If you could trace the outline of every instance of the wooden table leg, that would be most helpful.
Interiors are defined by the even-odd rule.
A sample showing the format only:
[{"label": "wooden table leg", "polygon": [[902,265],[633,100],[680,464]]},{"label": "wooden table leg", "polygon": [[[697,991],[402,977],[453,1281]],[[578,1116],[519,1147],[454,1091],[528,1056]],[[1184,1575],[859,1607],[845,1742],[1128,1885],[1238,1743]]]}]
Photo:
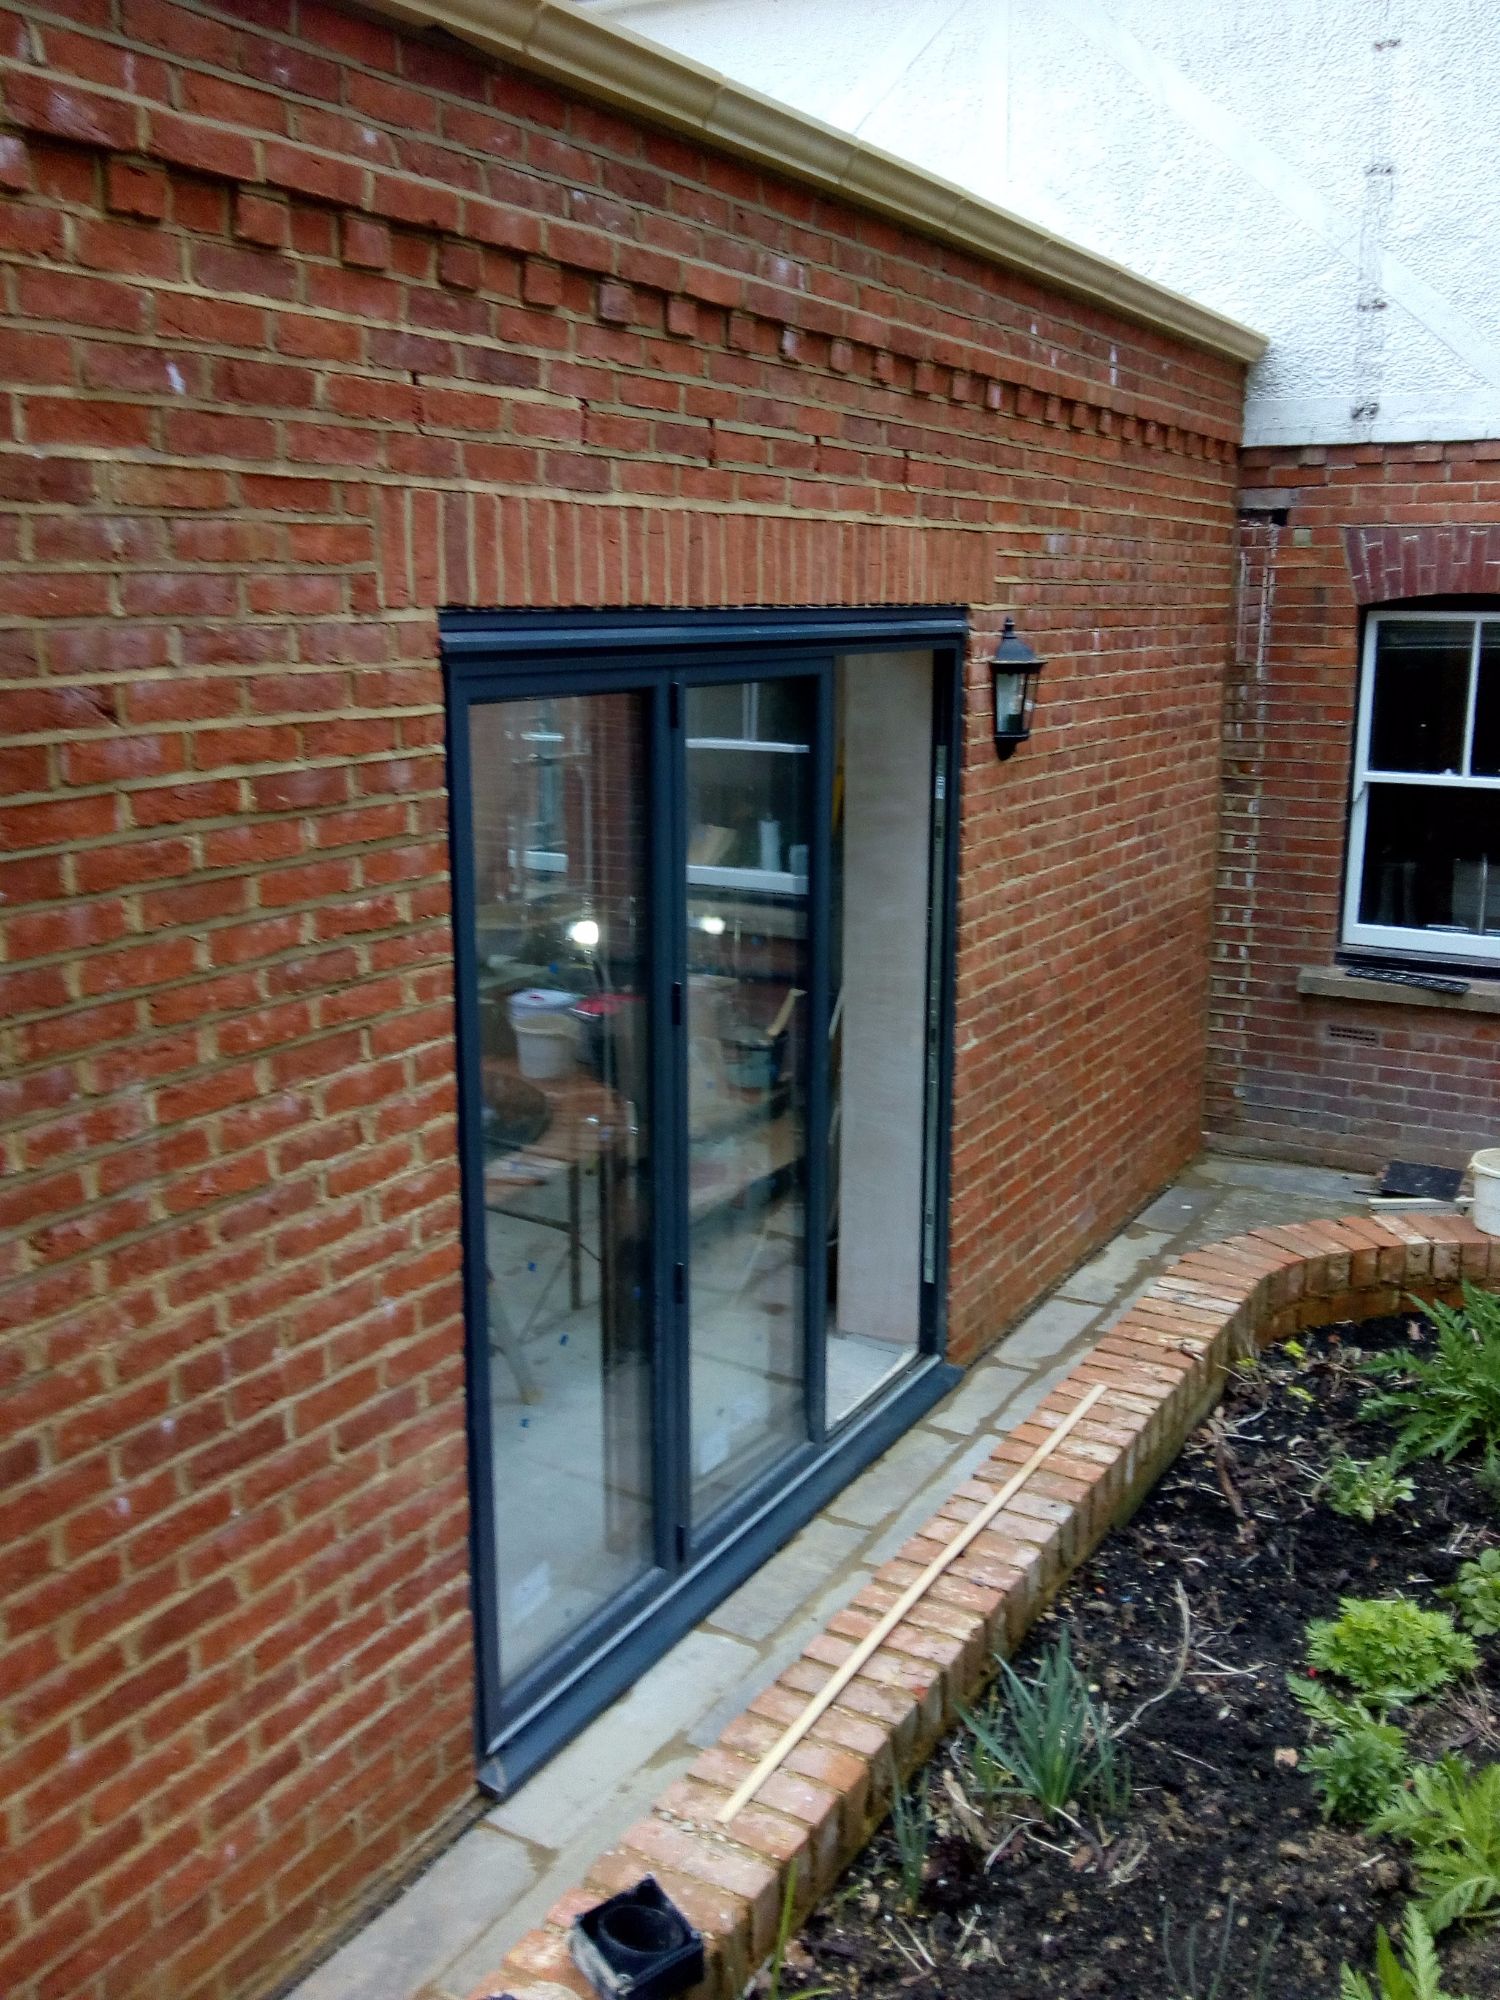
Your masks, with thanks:
[{"label": "wooden table leg", "polygon": [[570,1303],[573,1310],[578,1310],[582,1303],[581,1270],[581,1165],[575,1161],[569,1165],[567,1175],[568,1239]]}]

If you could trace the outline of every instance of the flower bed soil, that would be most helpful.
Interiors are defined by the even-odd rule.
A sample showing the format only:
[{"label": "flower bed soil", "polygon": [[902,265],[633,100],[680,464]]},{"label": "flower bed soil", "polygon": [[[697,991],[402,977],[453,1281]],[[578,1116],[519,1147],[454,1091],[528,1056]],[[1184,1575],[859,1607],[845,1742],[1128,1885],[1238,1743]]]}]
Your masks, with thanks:
[{"label": "flower bed soil", "polygon": [[[1233,1897],[1234,1972],[1220,2000],[1250,1993],[1257,1949],[1277,1925],[1266,2000],[1334,2000],[1341,1961],[1370,1966],[1377,1924],[1397,1925],[1410,1883],[1399,1848],[1324,1822],[1308,1778],[1293,1757],[1308,1745],[1307,1719],[1287,1688],[1287,1674],[1304,1672],[1307,1621],[1336,1614],[1339,1596],[1405,1593],[1424,1601],[1500,1530],[1500,1515],[1467,1466],[1414,1466],[1415,1501],[1370,1527],[1332,1513],[1315,1488],[1338,1448],[1365,1459],[1389,1447],[1390,1431],[1357,1416],[1366,1389],[1352,1368],[1357,1354],[1426,1336],[1401,1318],[1321,1329],[1303,1336],[1304,1359],[1278,1348],[1231,1382],[1220,1410],[1193,1437],[1130,1522],[1115,1531],[1043,1618],[1015,1664],[1024,1677],[1035,1650],[1066,1623],[1075,1655],[1119,1722],[1168,1683],[1182,1643],[1178,1582],[1191,1605],[1189,1664],[1179,1687],[1128,1732],[1133,1796],[1119,1824],[1079,1835],[1034,1821],[996,1820],[986,1849],[965,1835],[946,1777],[964,1783],[963,1732],[948,1738],[927,1769],[935,1826],[921,1899],[907,1913],[889,1824],[788,1949],[782,1992],[816,1984],[837,1996],[940,1995],[956,2000],[1124,2000],[1169,1995],[1161,1936],[1169,1920],[1179,1963],[1190,1926],[1199,1926],[1201,1968]],[[1478,1680],[1415,1717],[1413,1753],[1426,1759],[1453,1748],[1484,1762],[1500,1757],[1500,1645],[1489,1641]],[[1450,1932],[1441,1941],[1448,1988],[1457,1994],[1500,1995],[1500,1936]]]}]

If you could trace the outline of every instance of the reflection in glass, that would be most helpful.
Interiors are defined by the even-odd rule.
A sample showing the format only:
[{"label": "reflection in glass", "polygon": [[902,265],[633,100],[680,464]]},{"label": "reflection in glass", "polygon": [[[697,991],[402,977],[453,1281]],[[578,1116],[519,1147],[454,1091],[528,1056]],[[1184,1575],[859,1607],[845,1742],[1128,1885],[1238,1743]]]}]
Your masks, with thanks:
[{"label": "reflection in glass", "polygon": [[1500,795],[1493,791],[1371,783],[1369,790],[1363,881],[1359,915],[1361,923],[1407,927],[1432,932],[1435,947],[1444,934],[1489,935],[1500,933]]},{"label": "reflection in glass", "polygon": [[796,679],[687,688],[685,705],[687,813],[687,1077],[691,1475],[693,1516],[699,1523],[806,1438],[804,1305],[808,839],[813,683]]},{"label": "reflection in glass", "polygon": [[827,1262],[827,1408],[830,1425],[845,1418],[911,1362],[918,1352],[921,1302],[929,989],[929,875],[931,856],[933,674],[930,653],[865,655],[838,663],[832,842],[830,1101],[830,1238]]},{"label": "reflection in glass", "polygon": [[1477,681],[1471,763],[1472,775],[1500,778],[1500,623],[1491,623],[1482,628]]},{"label": "reflection in glass", "polygon": [[1377,628],[1374,693],[1369,756],[1370,769],[1394,771],[1457,772],[1463,769],[1473,629],[1472,621],[1382,619]]},{"label": "reflection in glass", "polygon": [[501,1667],[510,1682],[652,1564],[645,996],[647,982],[645,716],[642,697],[627,693],[508,701],[471,709],[474,930],[481,1071],[486,1267]]}]

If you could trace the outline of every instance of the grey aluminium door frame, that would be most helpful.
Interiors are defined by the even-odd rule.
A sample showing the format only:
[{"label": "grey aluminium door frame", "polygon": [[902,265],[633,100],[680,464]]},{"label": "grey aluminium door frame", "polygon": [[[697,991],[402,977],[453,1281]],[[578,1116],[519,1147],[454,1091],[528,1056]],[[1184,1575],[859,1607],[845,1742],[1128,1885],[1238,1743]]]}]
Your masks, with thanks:
[{"label": "grey aluminium door frame", "polygon": [[[944,1361],[956,866],[966,613],[957,607],[838,612],[661,613],[445,613],[440,624],[446,687],[469,1418],[471,1582],[478,1660],[476,1743],[481,1783],[503,1797],[530,1774],[951,1387],[960,1372]],[[814,815],[809,870],[810,1022],[827,1015],[833,661],[840,655],[921,649],[933,653],[935,683],[927,1179],[923,1197],[924,1275],[920,1357],[888,1391],[830,1435],[824,1405],[818,1259],[805,1258],[809,1436],[696,1532],[687,1508],[686,1132],[682,999],[686,986],[681,688],[689,684],[804,676],[815,682]],[[649,1116],[653,1132],[651,1276],[655,1529],[653,1566],[548,1657],[508,1684],[502,1672],[496,1561],[496,1479],[488,1384],[476,983],[469,710],[476,705],[539,694],[579,694],[639,691],[648,717],[650,1006]],[[809,1247],[826,1226],[827,1061],[810,1033],[805,1193]]]}]

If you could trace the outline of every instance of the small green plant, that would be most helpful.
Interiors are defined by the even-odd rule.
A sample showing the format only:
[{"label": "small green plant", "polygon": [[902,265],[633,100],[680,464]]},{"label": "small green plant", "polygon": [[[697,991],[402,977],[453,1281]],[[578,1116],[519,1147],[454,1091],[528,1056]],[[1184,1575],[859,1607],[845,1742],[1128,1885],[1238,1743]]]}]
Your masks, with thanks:
[{"label": "small green plant", "polygon": [[892,1831],[897,1851],[903,1896],[907,1910],[914,1910],[920,1900],[932,1834],[932,1817],[927,1779],[921,1774],[914,1780],[909,1793],[901,1787],[893,1772],[891,1811]]},{"label": "small green plant", "polygon": [[967,1727],[966,1764],[973,1790],[982,1811],[991,1812],[1006,1795],[1014,1793],[1018,1783],[1001,1750],[999,1737],[992,1726],[994,1711],[992,1706],[987,1718],[977,1718],[961,1707],[959,1712]]},{"label": "small green plant", "polygon": [[1476,1482],[1496,1512],[1500,1514],[1500,1446],[1491,1444],[1486,1450],[1482,1465],[1475,1474]]},{"label": "small green plant", "polygon": [[1110,1731],[1106,1709],[1095,1702],[1072,1656],[1066,1631],[1040,1655],[1033,1678],[1024,1681],[1007,1662],[1000,1662],[1001,1682],[984,1717],[960,1710],[972,1738],[971,1769],[979,1768],[979,1789],[1020,1791],[1055,1818],[1075,1802],[1088,1804],[1113,1817],[1123,1812],[1129,1800],[1129,1764]]},{"label": "small green plant", "polygon": [[1291,1682],[1292,1691],[1327,1740],[1313,1745],[1303,1757],[1326,1818],[1345,1824],[1365,1825],[1392,1803],[1405,1781],[1409,1764],[1402,1730],[1372,1713],[1363,1702],[1343,1700],[1319,1682]]},{"label": "small green plant", "polygon": [[1410,1907],[1402,1925],[1406,1964],[1401,1962],[1384,1927],[1380,1927],[1377,1934],[1375,1983],[1346,1965],[1342,1967],[1339,2000],[1461,2000],[1443,1991],[1439,1963],[1431,1932],[1418,1909]]},{"label": "small green plant", "polygon": [[1474,1669],[1479,1659],[1473,1640],[1457,1631],[1448,1613],[1429,1611],[1402,1597],[1382,1599],[1341,1599],[1339,1619],[1312,1621],[1308,1628],[1308,1658],[1313,1667],[1346,1680],[1363,1694],[1382,1704],[1411,1701],[1431,1694],[1462,1672]]},{"label": "small green plant", "polygon": [[1410,1845],[1421,1914],[1437,1935],[1457,1921],[1500,1919],[1500,1764],[1473,1770],[1451,1754],[1435,1764],[1419,1766],[1413,1771],[1411,1787],[1372,1823],[1375,1831],[1391,1834]]},{"label": "small green plant", "polygon": [[1437,1343],[1433,1353],[1406,1351],[1374,1355],[1364,1365],[1369,1374],[1392,1385],[1368,1400],[1362,1410],[1367,1417],[1392,1420],[1399,1426],[1394,1456],[1404,1460],[1435,1456],[1449,1462],[1469,1448],[1500,1449],[1500,1297],[1464,1282],[1462,1310],[1436,1302],[1422,1307],[1436,1329]]},{"label": "small green plant", "polygon": [[1478,1557],[1462,1564],[1454,1583],[1438,1593],[1455,1603],[1460,1621],[1469,1632],[1487,1637],[1500,1634],[1500,1549],[1491,1548],[1483,1551]]},{"label": "small green plant", "polygon": [[[1227,1899],[1216,1943],[1209,1925],[1189,1924],[1179,1952],[1174,1949],[1171,1905],[1164,1908],[1162,1943],[1170,2000],[1227,2000],[1231,1975],[1238,1984],[1240,1957],[1234,1948],[1242,1942],[1236,1921],[1234,1896]],[[1268,1990],[1272,1954],[1282,1932],[1279,1923],[1272,1923],[1262,1941],[1248,1988],[1244,1989],[1248,2000],[1264,2000]],[[1206,1964],[1199,1964],[1200,1947],[1207,1952]]]},{"label": "small green plant", "polygon": [[[774,1948],[766,1970],[766,2000],[782,2000],[782,1977],[787,1949],[793,1925],[793,1913],[798,1874],[795,1868],[789,1872],[783,1896]],[[835,1991],[831,1984],[810,1988],[799,1988],[791,2000],[819,2000]]]},{"label": "small green plant", "polygon": [[1363,1462],[1341,1452],[1331,1462],[1320,1484],[1331,1508],[1340,1515],[1360,1519],[1368,1525],[1414,1498],[1415,1487],[1410,1477],[1399,1473],[1394,1457],[1380,1456]]}]

